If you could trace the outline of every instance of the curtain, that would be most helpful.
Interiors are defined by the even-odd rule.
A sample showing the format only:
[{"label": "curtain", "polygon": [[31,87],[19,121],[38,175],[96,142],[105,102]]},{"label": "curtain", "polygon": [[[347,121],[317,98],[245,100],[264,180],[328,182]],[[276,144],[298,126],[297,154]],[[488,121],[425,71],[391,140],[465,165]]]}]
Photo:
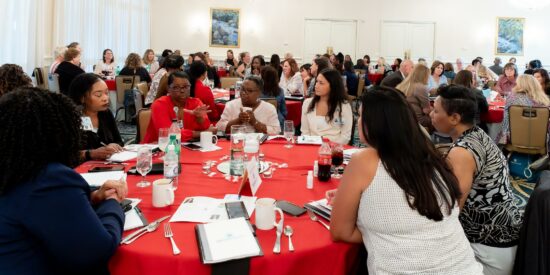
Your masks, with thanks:
[{"label": "curtain", "polygon": [[56,0],[54,5],[53,40],[53,47],[67,45],[72,42],[79,42],[82,50],[81,62],[86,66],[86,71],[91,71],[94,64],[101,60],[103,50],[108,48],[113,51],[116,64],[120,64],[121,69],[128,53],[136,52],[141,56],[146,49],[150,47],[150,0],[97,0],[93,1],[85,0]]}]

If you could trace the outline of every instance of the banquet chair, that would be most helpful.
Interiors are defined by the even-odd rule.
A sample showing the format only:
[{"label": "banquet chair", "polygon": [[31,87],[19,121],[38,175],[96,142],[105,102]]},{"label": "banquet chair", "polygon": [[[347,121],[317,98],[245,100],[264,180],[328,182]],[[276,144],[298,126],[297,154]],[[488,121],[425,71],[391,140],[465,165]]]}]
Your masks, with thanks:
[{"label": "banquet chair", "polygon": [[117,108],[115,114],[115,120],[118,116],[118,112],[121,110],[125,110],[127,106],[125,106],[125,91],[130,90],[134,88],[136,84],[140,82],[140,77],[138,76],[117,76],[115,79],[116,84],[117,102]]},{"label": "banquet chair", "polygon": [[138,111],[137,118],[137,129],[136,134],[135,143],[138,144],[144,139],[151,117],[151,110],[148,108],[143,108]]},{"label": "banquet chair", "polygon": [[278,103],[276,98],[261,98],[261,100],[262,100],[273,105],[277,111]]},{"label": "banquet chair", "polygon": [[238,81],[242,79],[238,77],[222,77],[221,79],[220,77],[221,87],[223,89],[228,89],[232,86],[235,86],[237,81]]},{"label": "banquet chair", "polygon": [[33,70],[33,75],[35,78],[37,87],[43,89],[48,89],[47,72],[48,71],[44,71],[44,68],[40,67],[38,67]]},{"label": "banquet chair", "polygon": [[142,95],[144,99],[146,97],[149,91],[149,87],[147,83],[148,82],[140,82],[137,86],[137,87]]},{"label": "banquet chair", "polygon": [[505,146],[505,149],[510,152],[516,152],[533,155],[545,155],[547,152],[547,140],[546,140],[548,129],[550,112],[547,107],[514,106],[510,106],[509,111],[510,139],[510,143]]}]

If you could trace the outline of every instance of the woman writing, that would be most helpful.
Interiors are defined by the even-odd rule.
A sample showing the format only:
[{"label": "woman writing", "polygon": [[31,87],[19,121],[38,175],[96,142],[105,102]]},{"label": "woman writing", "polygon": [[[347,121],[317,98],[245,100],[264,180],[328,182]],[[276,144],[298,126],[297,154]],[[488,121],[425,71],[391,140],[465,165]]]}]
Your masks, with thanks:
[{"label": "woman writing", "polygon": [[305,100],[302,107],[301,130],[303,135],[323,136],[336,143],[342,144],[346,144],[350,141],[353,119],[351,105],[347,102],[344,87],[340,73],[333,69],[327,69],[322,71],[317,75],[315,87],[315,95],[311,98]]}]

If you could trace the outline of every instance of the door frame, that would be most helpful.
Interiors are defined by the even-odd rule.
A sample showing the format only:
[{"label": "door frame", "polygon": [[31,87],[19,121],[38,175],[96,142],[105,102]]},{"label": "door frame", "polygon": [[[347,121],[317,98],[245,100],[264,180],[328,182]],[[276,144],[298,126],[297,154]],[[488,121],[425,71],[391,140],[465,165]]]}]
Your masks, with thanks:
[{"label": "door frame", "polygon": [[432,44],[432,56],[430,57],[424,57],[427,58],[431,58],[431,60],[435,60],[435,56],[437,56],[436,51],[435,53],[436,48],[435,45],[437,37],[437,30],[436,25],[437,27],[436,21],[421,21],[401,20],[381,20],[381,22],[379,28],[379,44],[380,54],[382,51],[382,42],[383,28],[385,23],[395,23],[416,24],[433,24],[434,28],[434,38]]},{"label": "door frame", "polygon": [[321,18],[315,18],[306,17],[304,18],[303,37],[303,55],[305,59],[306,51],[306,39],[305,41],[306,33],[306,29],[307,21],[314,21],[312,20],[318,21],[339,22],[348,22],[355,23],[355,28],[354,49],[354,56],[357,57],[358,39],[358,24],[359,20],[357,19],[343,19]]}]

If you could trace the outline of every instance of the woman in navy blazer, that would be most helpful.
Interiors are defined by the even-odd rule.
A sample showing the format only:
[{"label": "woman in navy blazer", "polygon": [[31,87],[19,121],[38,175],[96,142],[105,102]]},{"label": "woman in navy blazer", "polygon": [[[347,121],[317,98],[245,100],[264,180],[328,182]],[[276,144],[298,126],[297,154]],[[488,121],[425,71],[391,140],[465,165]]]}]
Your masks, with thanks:
[{"label": "woman in navy blazer", "polygon": [[71,168],[79,163],[79,148],[81,136],[80,116],[71,100],[64,95],[52,93],[35,88],[21,88],[0,97],[0,139],[0,274],[108,274],[107,263],[119,245],[123,229],[124,214],[118,202],[126,196],[127,189],[124,181],[108,181],[99,189],[92,192],[84,179]]}]

